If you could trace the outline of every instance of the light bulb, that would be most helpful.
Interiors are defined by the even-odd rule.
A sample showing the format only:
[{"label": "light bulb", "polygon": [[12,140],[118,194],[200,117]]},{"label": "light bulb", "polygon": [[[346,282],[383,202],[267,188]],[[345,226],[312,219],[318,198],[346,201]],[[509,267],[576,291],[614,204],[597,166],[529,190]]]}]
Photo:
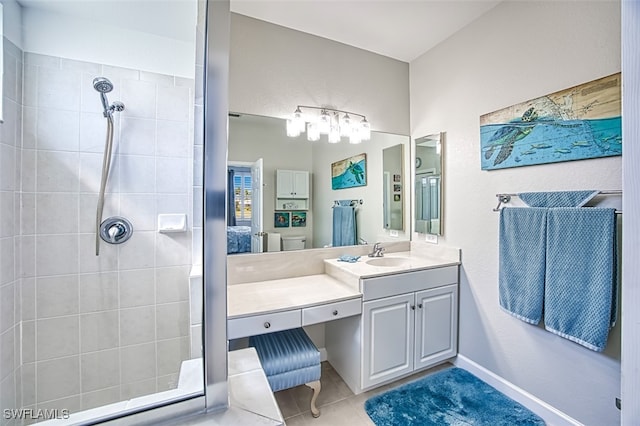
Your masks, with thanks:
[{"label": "light bulb", "polygon": [[323,109],[321,112],[318,122],[318,128],[320,133],[323,134],[328,134],[330,130],[331,124],[331,118],[327,111]]},{"label": "light bulb", "polygon": [[371,130],[369,122],[364,117],[360,124],[360,139],[363,140],[370,140],[371,136]]},{"label": "light bulb", "polygon": [[350,117],[348,113],[346,113],[340,121],[340,136],[346,137],[350,137],[352,130],[352,122]]},{"label": "light bulb", "polygon": [[286,133],[288,137],[297,137],[301,134],[300,129],[298,125],[295,121],[294,119],[287,119],[286,124]]},{"label": "light bulb", "polygon": [[307,139],[310,141],[318,141],[320,138],[320,133],[318,129],[318,127],[316,123],[311,122],[307,124]]},{"label": "light bulb", "polygon": [[333,123],[331,126],[328,136],[328,142],[331,143],[336,143],[340,142],[341,138],[340,134],[340,130],[337,124],[338,123]]},{"label": "light bulb", "polygon": [[297,107],[293,114],[293,124],[299,129],[299,133],[300,133],[304,132],[305,128],[305,120],[302,112],[299,107]]},{"label": "light bulb", "polygon": [[360,133],[361,133],[359,129],[354,127],[349,138],[349,143],[352,144],[358,144],[362,142],[361,136]]}]

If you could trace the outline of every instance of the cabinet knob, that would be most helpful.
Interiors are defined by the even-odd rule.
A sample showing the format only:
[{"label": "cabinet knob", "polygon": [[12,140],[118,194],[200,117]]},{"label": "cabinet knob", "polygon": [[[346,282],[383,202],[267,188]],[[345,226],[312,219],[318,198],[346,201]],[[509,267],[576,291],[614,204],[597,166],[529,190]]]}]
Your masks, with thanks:
[{"label": "cabinet knob", "polygon": [[412,310],[415,310],[415,305],[412,305],[410,306]]},{"label": "cabinet knob", "polygon": [[264,327],[268,329],[268,328],[272,327],[271,326],[270,322],[265,322],[264,325]]},{"label": "cabinet knob", "polygon": [[421,302],[419,305],[418,303],[418,308],[422,309],[423,305]]},{"label": "cabinet knob", "polygon": [[333,310],[332,314],[335,316],[339,315],[338,314],[338,310]]}]

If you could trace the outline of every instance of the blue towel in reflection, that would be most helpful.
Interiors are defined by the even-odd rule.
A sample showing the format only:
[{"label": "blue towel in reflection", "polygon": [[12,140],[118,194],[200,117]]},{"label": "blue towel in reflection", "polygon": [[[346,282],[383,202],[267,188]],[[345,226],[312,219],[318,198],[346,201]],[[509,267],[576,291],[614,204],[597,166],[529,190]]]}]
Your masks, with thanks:
[{"label": "blue towel in reflection", "polygon": [[599,191],[591,190],[585,190],[581,191],[563,191],[541,192],[533,192],[519,193],[518,197],[530,207],[582,207],[590,200],[597,195]]},{"label": "blue towel in reflection", "polygon": [[547,224],[547,257],[544,314],[545,329],[600,353],[605,348],[610,328],[615,321],[617,312],[616,241],[615,209],[607,208],[558,208],[549,210]]},{"label": "blue towel in reflection", "polygon": [[352,263],[356,263],[359,259],[362,256],[346,255],[342,255],[336,260],[343,262]]},{"label": "blue towel in reflection", "polygon": [[348,246],[356,244],[356,232],[355,209],[351,204],[351,200],[339,200],[338,205],[333,206],[333,238],[332,243],[334,247],[341,246]]},{"label": "blue towel in reflection", "polygon": [[546,235],[546,220],[548,208],[510,208],[502,208],[500,215],[499,238],[499,299],[501,308],[512,315],[526,322],[533,324],[538,324],[542,317],[544,290]]}]

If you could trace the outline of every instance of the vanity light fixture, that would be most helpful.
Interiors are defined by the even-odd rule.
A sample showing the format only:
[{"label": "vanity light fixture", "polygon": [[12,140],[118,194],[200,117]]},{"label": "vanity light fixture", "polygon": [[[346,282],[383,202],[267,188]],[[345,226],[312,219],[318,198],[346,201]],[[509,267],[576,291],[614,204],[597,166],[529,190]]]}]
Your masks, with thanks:
[{"label": "vanity light fixture", "polygon": [[[298,105],[291,118],[287,119],[286,132],[288,137],[298,137],[306,130],[308,141],[318,141],[321,135],[327,135],[328,143],[336,143],[340,142],[342,137],[348,138],[350,144],[357,144],[370,139],[371,135],[371,129],[370,124],[364,115],[326,107],[319,107]],[[302,108],[307,109],[311,109],[321,112],[318,114],[303,113]],[[360,122],[351,116],[361,117]]]}]

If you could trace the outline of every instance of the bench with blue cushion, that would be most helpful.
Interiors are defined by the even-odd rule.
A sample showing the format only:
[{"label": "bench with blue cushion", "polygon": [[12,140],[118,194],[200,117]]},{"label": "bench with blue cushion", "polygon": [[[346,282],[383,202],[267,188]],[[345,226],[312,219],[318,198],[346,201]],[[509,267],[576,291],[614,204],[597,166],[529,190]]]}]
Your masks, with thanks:
[{"label": "bench with blue cushion", "polygon": [[321,388],[320,381],[321,372],[320,353],[302,328],[297,328],[249,337],[249,345],[255,348],[271,388],[275,392],[304,384],[314,390],[311,402],[311,412],[314,417],[318,417],[320,413],[316,406],[316,400]]}]

